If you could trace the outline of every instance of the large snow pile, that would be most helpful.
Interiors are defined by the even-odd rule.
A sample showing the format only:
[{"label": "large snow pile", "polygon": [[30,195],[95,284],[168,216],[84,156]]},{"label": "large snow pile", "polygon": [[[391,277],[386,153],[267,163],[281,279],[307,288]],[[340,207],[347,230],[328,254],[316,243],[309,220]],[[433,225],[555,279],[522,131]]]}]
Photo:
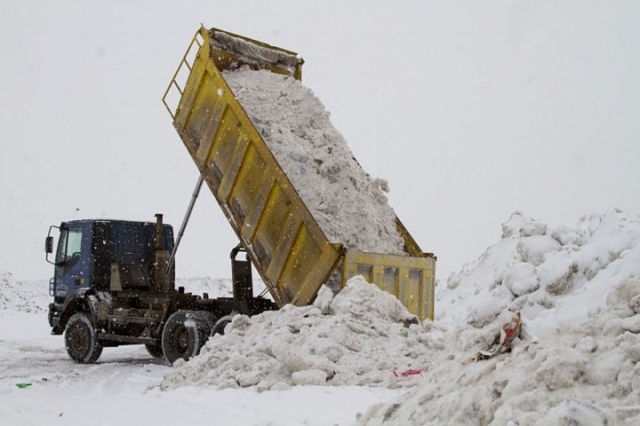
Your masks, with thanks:
[{"label": "large snow pile", "polygon": [[45,280],[25,282],[15,279],[11,273],[3,271],[0,275],[0,310],[4,310],[20,312],[37,313],[46,311],[47,307],[51,300],[48,294],[48,284]]},{"label": "large snow pile", "polygon": [[512,352],[486,361],[474,362],[464,356],[471,348],[467,346],[468,338],[465,334],[446,333],[446,350],[458,350],[453,360],[448,362],[437,355],[441,361],[426,373],[421,385],[402,397],[401,401],[373,406],[360,418],[359,425],[415,425],[438,424],[475,425],[640,425],[640,338],[640,278],[626,279],[606,296],[606,309],[582,323],[559,328],[553,334],[538,340],[526,340],[516,345]]},{"label": "large snow pile", "polygon": [[402,377],[407,370],[421,370],[429,365],[432,350],[439,345],[439,335],[433,336],[429,329],[418,324],[417,319],[406,310],[395,297],[366,282],[362,277],[354,277],[343,290],[334,297],[330,289],[323,287],[314,305],[305,307],[286,306],[278,311],[267,312],[251,317],[238,315],[227,327],[224,334],[212,337],[198,356],[188,362],[177,362],[175,371],[167,376],[162,385],[163,389],[189,385],[195,385],[220,388],[254,386],[261,390],[286,388],[293,385],[362,385],[392,387],[407,385],[413,377]]},{"label": "large snow pile", "polygon": [[[164,390],[181,386],[226,387],[254,387],[259,390],[278,389],[299,385],[361,385],[393,388],[406,387],[408,392],[395,402],[377,405],[360,415],[359,425],[422,425],[426,424],[497,425],[571,425],[640,424],[640,326],[640,216],[614,211],[601,215],[592,214],[581,218],[575,227],[551,227],[517,212],[503,225],[502,239],[437,290],[437,314],[435,323],[410,324],[411,315],[393,298],[357,277],[335,297],[328,289],[320,293],[313,307],[289,307],[250,318],[239,315],[227,329],[227,335],[212,338],[199,356],[186,363],[180,361],[162,383]],[[507,308],[520,309],[527,333],[523,340],[516,340],[512,351],[487,360],[475,361],[475,354],[493,341],[501,324],[509,318]]]},{"label": "large snow pile", "polygon": [[[433,352],[434,368],[424,372],[424,382],[398,401],[373,407],[360,418],[359,425],[420,425],[424,424],[499,425],[573,425],[640,424],[640,369],[636,366],[640,355],[640,216],[614,210],[604,215],[591,214],[581,218],[577,226],[553,228],[516,212],[503,225],[502,239],[461,272],[450,277],[445,288],[439,290],[436,305],[438,312],[437,323],[444,327],[444,352]],[[506,308],[519,308],[526,324],[527,338],[517,342],[512,352],[487,361],[473,362],[473,354],[493,340],[498,326],[503,322]]]},{"label": "large snow pile", "polygon": [[640,216],[616,210],[603,215],[593,214],[583,216],[574,227],[552,227],[516,212],[502,226],[502,238],[498,243],[490,247],[474,262],[464,267],[461,272],[450,276],[445,288],[439,289],[436,301],[436,320],[441,323],[454,324],[468,324],[474,327],[483,327],[495,321],[499,313],[508,307],[518,307],[525,318],[537,321],[531,325],[536,333],[554,329],[560,322],[580,322],[604,308],[606,295],[610,289],[628,277],[640,275]]},{"label": "large snow pile", "polygon": [[403,240],[396,230],[395,215],[387,200],[388,184],[385,180],[371,178],[357,162],[342,136],[332,125],[329,114],[311,90],[292,78],[266,71],[252,71],[246,67],[233,71],[226,71],[223,75],[239,101],[264,139],[276,159],[319,225],[331,242],[343,243],[346,247],[368,252],[403,254]]}]

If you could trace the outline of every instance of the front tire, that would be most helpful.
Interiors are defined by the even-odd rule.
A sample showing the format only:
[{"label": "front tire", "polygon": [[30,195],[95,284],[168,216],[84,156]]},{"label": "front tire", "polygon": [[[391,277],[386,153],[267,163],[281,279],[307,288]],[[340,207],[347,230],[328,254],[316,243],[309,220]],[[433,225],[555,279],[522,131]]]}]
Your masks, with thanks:
[{"label": "front tire", "polygon": [[86,313],[75,313],[69,320],[65,329],[65,345],[68,356],[77,363],[86,364],[94,363],[101,355],[103,348],[102,343],[98,341],[96,331],[89,317]]},{"label": "front tire", "polygon": [[162,335],[162,349],[165,358],[172,364],[179,359],[188,360],[197,355],[202,347],[206,342],[208,335],[206,331],[210,329],[203,317],[198,311],[178,311],[171,315],[164,327]]}]

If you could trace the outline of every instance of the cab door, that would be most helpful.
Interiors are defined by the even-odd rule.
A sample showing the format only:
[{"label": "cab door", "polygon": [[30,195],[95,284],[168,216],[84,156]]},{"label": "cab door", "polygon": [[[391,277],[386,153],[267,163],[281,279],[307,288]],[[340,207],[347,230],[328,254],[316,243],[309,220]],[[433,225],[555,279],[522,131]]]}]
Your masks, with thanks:
[{"label": "cab door", "polygon": [[90,287],[91,237],[90,235],[91,229],[86,223],[79,223],[75,224],[63,224],[60,229],[60,236],[56,255],[54,279],[54,297],[64,297],[69,293],[76,290]]}]

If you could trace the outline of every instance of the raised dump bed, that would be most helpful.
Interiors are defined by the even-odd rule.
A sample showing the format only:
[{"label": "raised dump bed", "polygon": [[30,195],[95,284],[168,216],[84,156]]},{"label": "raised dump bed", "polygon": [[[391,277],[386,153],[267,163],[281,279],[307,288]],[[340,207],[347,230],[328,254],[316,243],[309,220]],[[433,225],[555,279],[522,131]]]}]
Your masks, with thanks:
[{"label": "raised dump bed", "polygon": [[[301,99],[280,103],[269,97],[273,87],[264,87],[264,93],[254,92],[251,99],[247,81],[238,80],[239,72],[250,72],[278,78],[284,83],[291,84],[290,78],[300,81],[303,61],[296,53],[216,29],[201,28],[195,35],[163,99],[173,119],[174,125],[205,181],[211,190],[278,306],[290,303],[300,306],[312,302],[323,283],[343,284],[354,275],[363,275],[368,281],[393,294],[419,319],[433,319],[435,256],[423,252],[386,203],[386,198],[376,186],[380,182],[352,181],[365,198],[375,198],[372,207],[342,217],[323,203],[331,201],[315,197],[305,180],[311,176],[321,184],[323,178],[335,183],[337,174],[336,167],[326,168],[326,161],[281,149],[271,133],[285,134],[294,133],[308,138],[317,115],[313,116],[308,128],[292,128],[286,118],[295,113]],[[255,100],[272,106],[272,110],[284,114],[281,122],[276,116],[277,129],[261,115]],[[378,209],[390,211],[390,225],[376,223]],[[372,234],[384,236],[380,241],[358,237],[370,231],[369,227],[375,230]],[[353,158],[347,158],[358,166],[354,169],[368,177]],[[386,242],[397,238],[392,248],[384,247]],[[353,217],[357,218],[353,226],[343,222]],[[325,186],[318,184],[315,193],[323,193]],[[286,97],[290,92],[284,90],[277,96]],[[331,155],[333,146],[323,148]]]}]

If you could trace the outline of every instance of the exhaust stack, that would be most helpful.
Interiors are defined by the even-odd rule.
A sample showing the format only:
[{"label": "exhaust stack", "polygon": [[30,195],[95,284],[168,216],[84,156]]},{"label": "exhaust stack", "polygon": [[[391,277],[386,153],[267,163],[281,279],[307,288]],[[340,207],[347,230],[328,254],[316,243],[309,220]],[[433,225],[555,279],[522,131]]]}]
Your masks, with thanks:
[{"label": "exhaust stack", "polygon": [[155,290],[161,292],[167,292],[175,289],[175,276],[170,265],[170,252],[164,249],[163,232],[163,214],[156,214],[155,248],[151,274],[152,280],[152,284]]}]

